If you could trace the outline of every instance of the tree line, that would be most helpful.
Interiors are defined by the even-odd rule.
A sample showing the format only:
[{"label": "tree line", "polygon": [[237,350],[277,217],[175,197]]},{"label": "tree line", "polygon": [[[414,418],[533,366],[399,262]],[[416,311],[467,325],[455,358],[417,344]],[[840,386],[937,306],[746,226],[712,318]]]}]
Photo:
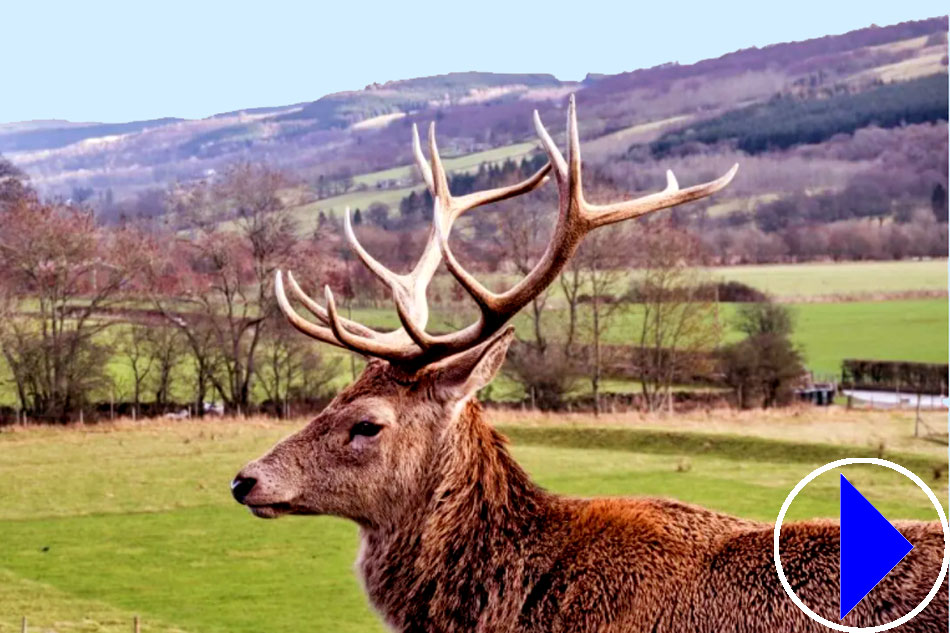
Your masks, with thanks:
[{"label": "tree line", "polygon": [[[5,374],[0,378],[15,396],[15,406],[5,416],[59,422],[107,415],[204,414],[213,401],[232,414],[264,410],[281,415],[294,406],[317,406],[347,369],[341,358],[323,347],[302,343],[277,311],[272,293],[275,270],[293,268],[302,280],[324,280],[336,289],[343,309],[389,304],[384,290],[353,257],[340,238],[339,219],[325,218],[310,235],[301,235],[293,212],[295,184],[283,173],[261,166],[239,163],[212,179],[173,186],[165,193],[165,215],[102,225],[89,208],[73,201],[43,200],[14,166],[0,160],[0,342]],[[643,318],[622,343],[643,386],[644,406],[654,411],[670,405],[682,375],[722,375],[721,366],[704,351],[719,348],[718,304],[692,266],[705,256],[701,242],[666,220],[635,232],[607,231],[594,234],[553,288],[535,299],[524,315],[530,333],[514,349],[506,372],[522,385],[529,401],[540,407],[558,406],[578,380],[586,380],[599,409],[614,343],[609,332],[632,311],[641,311]],[[474,218],[458,249],[459,256],[484,262],[478,269],[507,277],[526,274],[548,237],[551,191],[536,198],[510,201]],[[363,226],[360,239],[383,260],[411,260],[426,235],[418,225],[415,240],[390,249],[392,233]],[[454,183],[461,190],[515,181],[537,165],[527,160],[481,170]],[[436,283],[431,298],[438,316],[435,327],[448,327],[467,310],[456,284]],[[405,225],[424,224],[422,209],[400,213]],[[632,266],[642,270],[633,293],[626,271]]]},{"label": "tree line", "polygon": [[[313,347],[301,345],[275,310],[272,288],[275,269],[293,267],[314,278],[339,276],[320,239],[300,238],[284,196],[286,176],[264,167],[238,163],[217,179],[174,187],[168,192],[166,221],[101,225],[89,208],[69,202],[44,200],[31,189],[24,175],[0,160],[0,345],[19,416],[60,422],[103,413],[104,405],[124,401],[133,416],[149,401],[150,412],[178,411],[183,405],[201,416],[212,402],[221,402],[225,410],[241,414],[264,405],[276,413],[285,412],[291,400],[321,399],[338,373],[337,362]],[[119,385],[110,371],[119,364],[129,377]],[[173,392],[187,395],[184,401],[174,402]]]},{"label": "tree line", "polygon": [[655,157],[661,158],[677,152],[691,151],[690,144],[713,145],[726,142],[749,154],[785,149],[795,145],[820,143],[838,134],[849,134],[860,128],[873,125],[883,128],[948,119],[948,74],[942,73],[911,80],[880,85],[858,93],[843,92],[824,99],[802,99],[782,94],[765,103],[727,111],[719,116],[704,120],[676,131],[666,133],[648,146]]}]

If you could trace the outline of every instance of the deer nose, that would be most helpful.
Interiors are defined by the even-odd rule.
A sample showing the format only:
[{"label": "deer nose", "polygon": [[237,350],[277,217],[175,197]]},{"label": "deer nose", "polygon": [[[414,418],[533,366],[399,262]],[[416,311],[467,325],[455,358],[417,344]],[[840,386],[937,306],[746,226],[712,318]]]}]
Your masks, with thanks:
[{"label": "deer nose", "polygon": [[252,477],[243,477],[239,475],[231,482],[231,491],[233,496],[237,502],[244,504],[247,497],[251,492],[257,483],[257,479]]}]

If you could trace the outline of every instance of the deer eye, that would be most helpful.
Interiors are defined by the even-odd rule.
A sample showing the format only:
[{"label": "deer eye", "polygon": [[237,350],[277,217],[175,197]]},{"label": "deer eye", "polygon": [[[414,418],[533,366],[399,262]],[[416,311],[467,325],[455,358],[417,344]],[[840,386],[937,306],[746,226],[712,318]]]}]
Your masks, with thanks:
[{"label": "deer eye", "polygon": [[351,427],[349,434],[350,442],[357,436],[372,437],[378,434],[383,427],[367,420],[361,420]]}]

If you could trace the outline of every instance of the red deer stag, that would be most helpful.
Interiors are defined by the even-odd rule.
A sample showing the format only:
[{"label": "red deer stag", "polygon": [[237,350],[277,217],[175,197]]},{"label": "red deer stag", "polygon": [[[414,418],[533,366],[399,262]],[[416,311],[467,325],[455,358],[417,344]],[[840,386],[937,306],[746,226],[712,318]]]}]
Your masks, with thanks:
[{"label": "red deer stag", "polygon": [[[558,275],[589,230],[712,195],[732,181],[737,165],[717,180],[681,190],[671,172],[665,191],[606,206],[593,205],[584,199],[574,98],[569,105],[566,161],[535,113],[534,122],[550,163],[517,185],[453,197],[430,125],[428,165],[413,129],[414,155],[434,201],[434,222],[421,258],[410,274],[397,274],[384,267],[359,245],[347,216],[345,236],[365,264],[390,287],[402,328],[381,333],[340,316],[328,287],[325,308],[303,292],[290,273],[286,278],[291,293],[319,322],[303,319],[289,303],[281,273],[276,276],[277,301],[291,323],[309,337],[371,357],[364,372],[307,425],[242,470],[231,484],[234,497],[258,517],[273,518],[285,514],[334,515],[354,520],[360,527],[361,548],[357,565],[369,599],[394,631],[488,632],[529,631],[821,631],[784,594],[772,563],[772,526],[661,498],[583,499],[559,497],[536,486],[508,453],[505,439],[487,423],[474,396],[500,369],[513,333],[507,322]],[[458,263],[447,242],[452,223],[467,210],[531,191],[546,181],[552,172],[559,193],[559,213],[551,242],[531,272],[507,292],[490,292]],[[916,547],[844,621],[851,625],[885,623],[910,610],[928,593],[940,568],[943,543],[939,524],[907,524],[901,528]],[[830,522],[789,523],[783,530],[783,567],[802,599],[826,617],[837,617],[838,527]],[[457,332],[441,335],[427,333],[426,289],[443,258],[449,271],[472,297],[480,310],[477,321]],[[905,630],[938,631],[947,625],[946,591]]]}]

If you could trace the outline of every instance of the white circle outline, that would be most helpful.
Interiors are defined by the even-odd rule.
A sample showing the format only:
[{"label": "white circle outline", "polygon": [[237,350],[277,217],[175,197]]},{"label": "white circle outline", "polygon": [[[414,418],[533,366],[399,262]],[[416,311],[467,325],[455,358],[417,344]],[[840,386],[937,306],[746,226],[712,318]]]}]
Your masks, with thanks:
[{"label": "white circle outline", "polygon": [[[950,567],[950,526],[942,506],[933,491],[914,473],[899,464],[878,458],[844,458],[827,464],[812,471],[795,486],[786,498],[777,517],[773,532],[773,556],[776,570],[780,581],[786,593],[797,607],[803,611],[810,619],[831,629],[848,633],[878,633],[900,626],[919,614],[934,598],[939,591]],[[944,535],[944,557],[938,578],[928,595],[913,610],[897,619],[885,624],[863,627],[849,626],[827,620],[814,612],[801,601],[792,589],[782,567],[780,553],[780,534],[782,523],[792,502],[805,486],[819,476],[833,469],[853,464],[871,464],[885,467],[895,471],[909,478],[924,491],[936,509]]]}]

